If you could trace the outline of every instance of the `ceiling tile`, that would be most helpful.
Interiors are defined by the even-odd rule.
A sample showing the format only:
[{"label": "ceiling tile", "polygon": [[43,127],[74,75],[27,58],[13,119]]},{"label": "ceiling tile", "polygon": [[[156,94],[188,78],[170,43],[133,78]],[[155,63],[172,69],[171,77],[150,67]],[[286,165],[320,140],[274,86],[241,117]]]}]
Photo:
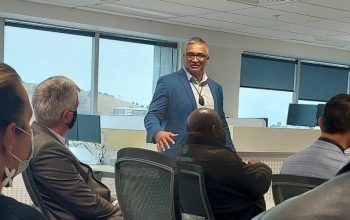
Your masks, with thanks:
[{"label": "ceiling tile", "polygon": [[309,43],[319,44],[321,46],[328,46],[345,49],[350,49],[350,45],[349,41],[340,39],[337,39],[332,36],[330,37],[315,36],[311,38],[306,40],[305,41]]},{"label": "ceiling tile", "polygon": [[331,8],[343,10],[348,11],[350,12],[350,1],[348,0],[301,0],[301,2],[317,5]]},{"label": "ceiling tile", "polygon": [[249,26],[234,23],[226,22],[219,21],[210,19],[187,16],[189,17],[185,17],[173,18],[167,19],[167,21],[179,22],[183,24],[189,24],[192,26],[196,27],[197,24],[198,26],[198,28],[206,27],[217,30],[217,29],[231,31],[235,29],[242,28],[246,28]]},{"label": "ceiling tile", "polygon": [[119,7],[109,7],[98,5],[94,6],[86,7],[76,7],[79,9],[92,11],[101,13],[124,16],[126,17],[130,17],[142,19],[153,20],[161,19],[165,19],[173,17],[175,17],[178,15],[171,15],[158,12],[150,11],[140,9],[128,8],[123,7],[125,6]]},{"label": "ceiling tile", "polygon": [[[345,17],[343,18],[338,18],[335,20],[347,23],[350,23],[350,17]],[[350,16],[350,15],[349,14],[349,16]]]},{"label": "ceiling tile", "polygon": [[[347,17],[349,16],[349,12],[341,10],[328,8],[329,7],[325,7],[314,5],[308,4],[301,2],[291,2],[293,3],[279,4],[278,4],[266,6],[268,8],[275,9],[283,11],[295,13],[305,15],[313,16],[317,18],[321,18],[332,19],[336,18]],[[335,0],[331,1],[335,3]]]},{"label": "ceiling tile", "polygon": [[[244,15],[251,16],[268,19],[272,20],[276,20],[291,23],[302,22],[319,20],[319,18],[311,17],[313,16],[303,15],[298,14],[282,11],[280,11],[276,9],[272,9],[260,7],[253,7],[251,8],[243,9],[231,11],[231,12]],[[276,15],[278,16],[276,19]]]},{"label": "ceiling tile", "polygon": [[95,11],[102,13],[106,13],[157,21],[186,26],[257,36],[296,42],[301,42],[350,50],[349,32],[350,35],[350,0],[298,0],[291,2],[280,4],[263,4],[259,6],[248,5],[226,0],[112,0],[23,0],[33,2],[57,5]]},{"label": "ceiling tile", "polygon": [[195,7],[191,7],[167,2],[156,0],[142,0],[141,3],[140,0],[121,0],[119,1],[115,1],[111,2],[107,1],[101,1],[101,3],[94,7],[107,9],[111,11],[115,10],[116,11],[126,10],[131,9],[136,9],[133,11],[146,11],[150,12],[152,11],[158,13],[173,15],[180,16],[189,15],[193,15],[209,13],[214,12],[213,10]]},{"label": "ceiling tile", "polygon": [[329,21],[324,21],[306,22],[305,25],[306,25],[318,28],[320,28],[337,31],[344,33],[350,33],[350,23],[341,22],[337,21],[327,20]]},{"label": "ceiling tile", "polygon": [[159,0],[159,2],[165,2],[172,3],[175,5],[180,5],[188,7],[189,6],[197,8],[201,8],[219,11],[224,11],[238,9],[246,8],[255,7],[255,6],[239,3],[225,0],[175,0]]},{"label": "ceiling tile", "polygon": [[333,39],[342,41],[346,41],[349,45],[350,47],[350,34],[345,34],[341,35],[336,35],[328,36],[328,37]]},{"label": "ceiling tile", "polygon": [[279,21],[269,20],[262,18],[253,17],[244,15],[241,15],[224,12],[219,12],[217,13],[213,13],[201,15],[199,15],[199,17],[206,18],[208,18],[220,21],[233,22],[235,23],[249,25],[255,27],[267,26],[278,25],[284,24],[284,23]]},{"label": "ceiling tile", "polygon": [[[287,31],[291,31],[297,33],[305,34],[308,35],[323,36],[335,34],[335,31],[331,30],[324,29],[316,27],[312,27],[304,25],[290,24],[286,24],[284,25],[280,25],[269,27],[272,29]],[[337,34],[344,34],[344,32],[337,32]]]},{"label": "ceiling tile", "polygon": [[57,5],[70,7],[79,6],[86,6],[96,4],[100,2],[100,0],[24,0],[26,1],[42,3],[49,4],[53,4]]},{"label": "ceiling tile", "polygon": [[309,35],[303,34],[295,33],[288,31],[275,30],[270,28],[248,28],[246,29],[238,29],[237,31],[248,34],[254,34],[271,38],[278,39],[290,40],[297,39],[303,39],[307,37]]}]

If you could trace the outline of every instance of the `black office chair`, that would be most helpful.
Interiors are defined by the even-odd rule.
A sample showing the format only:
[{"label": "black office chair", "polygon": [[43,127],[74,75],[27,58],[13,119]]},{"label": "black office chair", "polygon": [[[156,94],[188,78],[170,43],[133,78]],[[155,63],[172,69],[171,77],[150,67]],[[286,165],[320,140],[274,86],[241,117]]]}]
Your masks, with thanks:
[{"label": "black office chair", "polygon": [[180,212],[178,194],[178,178],[176,165],[176,161],[169,157],[153,151],[137,148],[125,148],[118,151],[115,166],[115,178],[116,192],[124,220],[154,220],[158,219],[171,220],[175,220],[180,219]]},{"label": "black office chair", "polygon": [[50,220],[50,217],[47,208],[42,199],[39,192],[36,187],[33,177],[30,170],[30,167],[29,167],[22,173],[22,177],[26,188],[32,201],[34,204],[35,208],[39,210],[48,220]]},{"label": "black office chair", "polygon": [[313,177],[299,176],[283,174],[274,174],[272,177],[272,189],[273,197],[275,204],[276,205],[290,198],[304,193],[318,186],[327,181],[327,179],[317,178]]},{"label": "black office chair", "polygon": [[203,171],[201,166],[190,164],[184,163],[180,163],[179,191],[180,203],[181,210],[183,214],[188,214],[192,215],[199,216],[208,220],[213,220],[215,219],[212,211],[210,203],[208,199]]}]

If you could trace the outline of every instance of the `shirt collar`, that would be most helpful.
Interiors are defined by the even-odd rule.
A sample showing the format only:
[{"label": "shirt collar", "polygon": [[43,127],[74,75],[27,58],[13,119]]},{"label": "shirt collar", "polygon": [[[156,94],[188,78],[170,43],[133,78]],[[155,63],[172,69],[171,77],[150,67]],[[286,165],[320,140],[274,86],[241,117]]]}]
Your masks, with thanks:
[{"label": "shirt collar", "polygon": [[59,134],[53,130],[47,127],[59,140],[61,143],[65,145],[66,139]]},{"label": "shirt collar", "polygon": [[206,73],[207,72],[204,72],[203,77],[201,82],[197,82],[196,78],[187,71],[185,67],[183,67],[184,70],[189,81],[191,81],[192,78],[194,78],[194,83],[198,84],[203,82],[207,81],[208,77]]},{"label": "shirt collar", "polygon": [[343,147],[333,140],[330,139],[325,137],[319,137],[318,140],[319,140],[330,143],[331,144],[336,145],[345,155],[345,149],[344,151]]}]

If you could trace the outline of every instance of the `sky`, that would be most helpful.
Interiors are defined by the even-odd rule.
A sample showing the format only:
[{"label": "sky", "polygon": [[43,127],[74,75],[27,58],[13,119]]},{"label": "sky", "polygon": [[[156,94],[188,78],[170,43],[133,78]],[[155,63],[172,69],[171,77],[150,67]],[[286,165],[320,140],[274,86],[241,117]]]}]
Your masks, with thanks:
[{"label": "sky", "polygon": [[[79,87],[85,91],[89,91],[91,87],[91,77],[92,39],[91,37],[44,31],[5,26],[5,62],[14,67],[26,83],[38,83],[51,76],[56,75],[64,75],[76,82]],[[101,39],[100,46],[99,92],[111,94],[118,98],[128,101],[138,103],[147,106],[152,98],[153,68],[154,52],[154,46],[134,43]]]}]

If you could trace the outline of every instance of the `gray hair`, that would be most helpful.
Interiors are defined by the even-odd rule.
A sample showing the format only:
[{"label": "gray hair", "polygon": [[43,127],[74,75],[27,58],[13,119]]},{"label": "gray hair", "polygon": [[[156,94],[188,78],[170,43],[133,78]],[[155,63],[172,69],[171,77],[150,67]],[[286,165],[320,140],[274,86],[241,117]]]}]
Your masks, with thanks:
[{"label": "gray hair", "polygon": [[44,124],[49,124],[55,122],[59,120],[63,111],[67,109],[73,110],[76,104],[78,96],[79,88],[73,81],[68,78],[64,76],[55,76],[49,78],[38,84],[36,88],[32,97],[32,103],[35,116],[37,122]]},{"label": "gray hair", "polygon": [[208,53],[209,56],[209,49],[207,44],[206,41],[201,38],[201,37],[196,36],[191,38],[185,43],[184,47],[184,51],[186,51],[187,46],[193,44],[202,44],[206,46]]}]

